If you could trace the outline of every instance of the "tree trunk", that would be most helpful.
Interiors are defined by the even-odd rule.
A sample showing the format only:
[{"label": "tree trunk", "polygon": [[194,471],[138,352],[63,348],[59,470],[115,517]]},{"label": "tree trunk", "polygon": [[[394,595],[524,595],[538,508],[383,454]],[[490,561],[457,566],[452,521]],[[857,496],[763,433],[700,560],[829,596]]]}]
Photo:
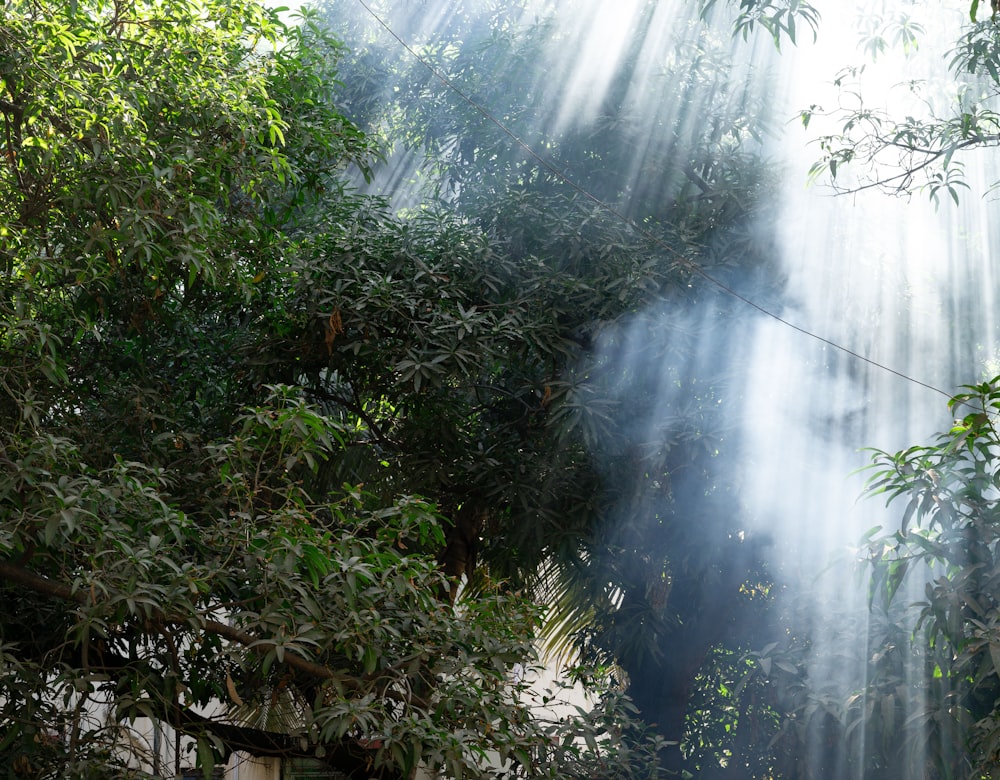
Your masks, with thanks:
[{"label": "tree trunk", "polygon": [[476,569],[479,538],[486,521],[487,510],[464,503],[452,516],[453,524],[446,532],[446,545],[440,556],[440,560],[443,570],[450,580],[449,600],[454,603],[461,585],[463,576],[470,582]]}]

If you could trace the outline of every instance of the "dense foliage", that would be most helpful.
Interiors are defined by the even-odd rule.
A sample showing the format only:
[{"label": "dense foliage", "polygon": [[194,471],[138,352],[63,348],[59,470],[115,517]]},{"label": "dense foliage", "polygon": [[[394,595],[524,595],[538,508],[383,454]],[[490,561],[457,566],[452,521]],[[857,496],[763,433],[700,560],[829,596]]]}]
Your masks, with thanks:
[{"label": "dense foliage", "polygon": [[[480,228],[528,286],[539,289],[539,273],[565,285],[545,300],[534,323],[547,322],[564,348],[507,356],[503,370],[477,382],[485,400],[489,389],[524,401],[523,422],[509,416],[503,447],[489,447],[490,469],[478,473],[467,468],[464,489],[477,489],[484,511],[480,558],[489,570],[527,583],[550,603],[548,630],[553,645],[617,669],[643,714],[671,744],[667,764],[708,777],[734,748],[753,771],[766,772],[772,758],[766,741],[755,740],[753,718],[773,720],[773,713],[746,704],[764,683],[736,688],[746,673],[745,652],[766,642],[773,576],[763,564],[767,540],[747,538],[734,465],[741,452],[729,417],[740,404],[741,332],[748,311],[699,274],[704,270],[762,302],[776,299],[782,283],[763,226],[772,171],[760,157],[768,124],[766,95],[728,75],[735,71],[728,27],[705,26],[691,39],[682,28],[652,52],[641,43],[665,22],[656,4],[644,5],[592,114],[566,121],[575,70],[559,57],[579,41],[566,18],[521,16],[521,4],[454,3],[429,32],[419,9],[373,3],[381,19],[413,49],[408,52],[358,5],[330,0],[320,7],[349,50],[342,64],[345,110],[384,143],[386,164],[373,166],[373,181],[412,210],[446,207]],[[650,95],[634,88],[645,68],[655,69]],[[521,340],[536,338],[526,322],[518,325]],[[518,139],[543,152],[543,160],[528,154]],[[714,117],[710,124],[684,120],[698,115]]]},{"label": "dense foliage", "polygon": [[[377,201],[347,194],[337,178],[347,163],[368,168],[370,143],[332,104],[339,46],[313,24],[289,28],[258,4],[217,0],[97,0],[69,3],[22,0],[0,10],[0,109],[3,131],[0,183],[0,461],[0,763],[5,773],[37,777],[171,775],[197,760],[207,773],[235,750],[260,756],[311,757],[351,776],[408,777],[418,764],[453,775],[588,776],[611,764],[619,776],[653,777],[658,743],[631,720],[627,702],[614,691],[574,718],[544,715],[513,668],[533,663],[538,611],[522,596],[486,582],[458,599],[456,573],[471,571],[474,474],[513,466],[507,442],[482,432],[530,429],[548,405],[546,359],[567,350],[567,339],[539,312],[571,282],[534,261],[497,258],[480,230],[445,215],[400,221]],[[186,736],[170,765],[136,738],[146,718]],[[520,355],[535,373],[510,388],[487,385]]]},{"label": "dense foliage", "polygon": [[[879,489],[913,497],[900,531],[871,537],[874,612],[862,627],[845,615],[836,658],[816,659],[813,620],[779,599],[781,575],[766,566],[768,539],[749,533],[736,466],[744,453],[731,421],[739,406],[749,312],[715,282],[777,308],[783,283],[768,236],[773,167],[762,157],[770,98],[739,67],[719,4],[702,3],[685,26],[647,2],[600,96],[577,115],[560,101],[574,77],[551,53],[581,43],[551,16],[523,17],[524,3],[456,2],[430,35],[417,4],[373,4],[425,61],[417,61],[355,4],[328,0],[291,27],[258,4],[217,0],[15,0],[0,10],[0,767],[23,776],[169,775],[188,762],[210,768],[235,752],[318,760],[353,777],[408,778],[418,765],[453,776],[656,777],[665,768],[699,778],[975,777],[997,756],[993,533],[996,383],[974,388],[955,405],[982,404],[937,445],[880,457]],[[826,170],[890,149],[907,149],[903,178],[877,180],[896,189],[939,164],[930,192],[953,194],[953,152],[996,141],[987,98],[958,119],[899,125],[867,113],[848,128],[864,137],[827,136]],[[534,662],[538,634],[582,663],[575,677],[601,683],[594,709],[559,719],[514,670]],[[817,26],[812,5],[746,2],[736,10],[736,33],[782,40]],[[192,751],[169,766],[133,739],[146,720],[172,726]],[[955,65],[992,79],[992,28],[977,23]],[[920,563],[932,568],[917,632],[901,596]],[[823,665],[861,665],[868,680],[846,690],[809,672]],[[652,53],[643,44],[660,27],[678,32]],[[650,93],[633,88],[655,59]],[[900,22],[904,47],[918,29]]]}]

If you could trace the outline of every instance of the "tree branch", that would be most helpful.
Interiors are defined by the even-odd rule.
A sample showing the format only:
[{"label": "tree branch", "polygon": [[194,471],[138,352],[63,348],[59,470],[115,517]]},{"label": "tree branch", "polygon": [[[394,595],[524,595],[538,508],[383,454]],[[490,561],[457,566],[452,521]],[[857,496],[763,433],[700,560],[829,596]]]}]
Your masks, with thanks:
[{"label": "tree branch", "polygon": [[[47,597],[76,602],[83,605],[89,605],[93,600],[87,593],[74,589],[66,584],[43,577],[23,567],[9,561],[0,560],[0,578],[21,586]],[[200,619],[199,627],[208,633],[214,634],[262,654],[272,650],[278,646],[277,642],[251,635],[220,621]],[[311,661],[289,650],[284,650],[282,663],[311,677],[323,680],[335,680],[349,688],[360,689],[361,685],[356,680],[339,675],[328,667]],[[161,624],[191,626],[190,621],[176,616],[171,616],[157,609],[150,615],[153,621]]]},{"label": "tree branch", "polygon": [[936,149],[909,146],[884,139],[881,147],[867,156],[869,163],[879,151],[894,148],[906,153],[923,155],[924,159],[911,167],[907,167],[900,173],[884,178],[878,178],[856,187],[834,188],[835,195],[846,195],[855,194],[870,189],[894,190],[899,193],[905,191],[915,174],[929,167],[946,155],[964,150],[997,143],[1000,139],[1000,135],[980,136],[955,143],[946,148]]},{"label": "tree branch", "polygon": [[[293,757],[316,758],[317,745],[300,736],[262,730],[248,726],[214,720],[193,711],[186,706],[175,710],[162,710],[160,718],[185,734],[194,736],[207,732],[219,738],[230,752],[242,751],[258,757]],[[91,606],[96,604],[91,594],[37,574],[10,561],[0,560],[0,579],[46,597]],[[351,777],[369,777],[371,769],[371,756],[357,741],[346,740],[324,744],[325,755],[320,760]],[[349,688],[362,689],[360,681],[344,678],[325,666],[312,662],[286,650],[282,661],[288,666],[311,677],[323,680],[335,680]],[[273,642],[260,639],[219,621],[203,620],[199,626],[207,631],[259,652],[266,652],[277,645]],[[106,671],[127,669],[130,663],[111,652],[103,657],[101,666]],[[171,617],[156,609],[151,619],[163,625],[182,625],[190,627],[190,622]],[[390,767],[382,767],[380,777],[384,780],[402,780],[404,774]]]}]

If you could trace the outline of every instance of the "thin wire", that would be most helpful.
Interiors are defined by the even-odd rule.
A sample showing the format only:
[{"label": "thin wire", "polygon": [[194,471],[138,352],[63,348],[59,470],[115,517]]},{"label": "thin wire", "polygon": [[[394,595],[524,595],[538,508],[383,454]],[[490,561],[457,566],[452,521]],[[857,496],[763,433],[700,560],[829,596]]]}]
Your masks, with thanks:
[{"label": "thin wire", "polygon": [[530,157],[570,188],[620,220],[651,242],[663,249],[683,266],[727,294],[783,325],[865,363],[951,399],[952,394],[863,355],[791,322],[751,300],[727,285],[684,257],[661,239],[647,230],[616,208],[569,178],[484,107],[469,96],[449,78],[418,53],[405,41],[363,0],[356,0],[379,25],[436,78],[511,139]]}]

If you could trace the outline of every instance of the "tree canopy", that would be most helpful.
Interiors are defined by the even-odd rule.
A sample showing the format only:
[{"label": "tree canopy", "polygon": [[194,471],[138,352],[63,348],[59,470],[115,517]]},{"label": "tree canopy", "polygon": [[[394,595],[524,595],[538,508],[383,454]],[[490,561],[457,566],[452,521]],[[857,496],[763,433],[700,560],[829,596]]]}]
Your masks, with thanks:
[{"label": "tree canopy", "polygon": [[[528,427],[549,401],[541,394],[480,386],[482,376],[503,373],[508,356],[529,353],[540,392],[546,354],[559,354],[569,343],[536,312],[568,283],[558,274],[536,268],[537,288],[514,288],[511,265],[495,262],[482,232],[446,214],[401,221],[376,200],[350,195],[338,178],[346,165],[370,166],[372,145],[333,103],[339,45],[309,19],[290,27],[261,5],[208,0],[53,3],[27,0],[4,5],[0,30],[0,106],[4,127],[0,200],[2,404],[0,503],[0,712],[4,771],[40,777],[158,775],[195,761],[207,772],[233,752],[316,759],[350,776],[405,777],[419,765],[453,775],[588,776],[610,762],[621,775],[655,776],[658,741],[633,720],[626,700],[610,689],[591,712],[556,720],[539,711],[513,667],[533,664],[538,611],[524,595],[485,581],[458,599],[456,574],[470,569],[469,528],[477,523],[467,473],[490,468],[489,451],[470,461],[485,428]],[[147,717],[187,736],[194,753],[166,768],[134,742],[132,724]]]}]

